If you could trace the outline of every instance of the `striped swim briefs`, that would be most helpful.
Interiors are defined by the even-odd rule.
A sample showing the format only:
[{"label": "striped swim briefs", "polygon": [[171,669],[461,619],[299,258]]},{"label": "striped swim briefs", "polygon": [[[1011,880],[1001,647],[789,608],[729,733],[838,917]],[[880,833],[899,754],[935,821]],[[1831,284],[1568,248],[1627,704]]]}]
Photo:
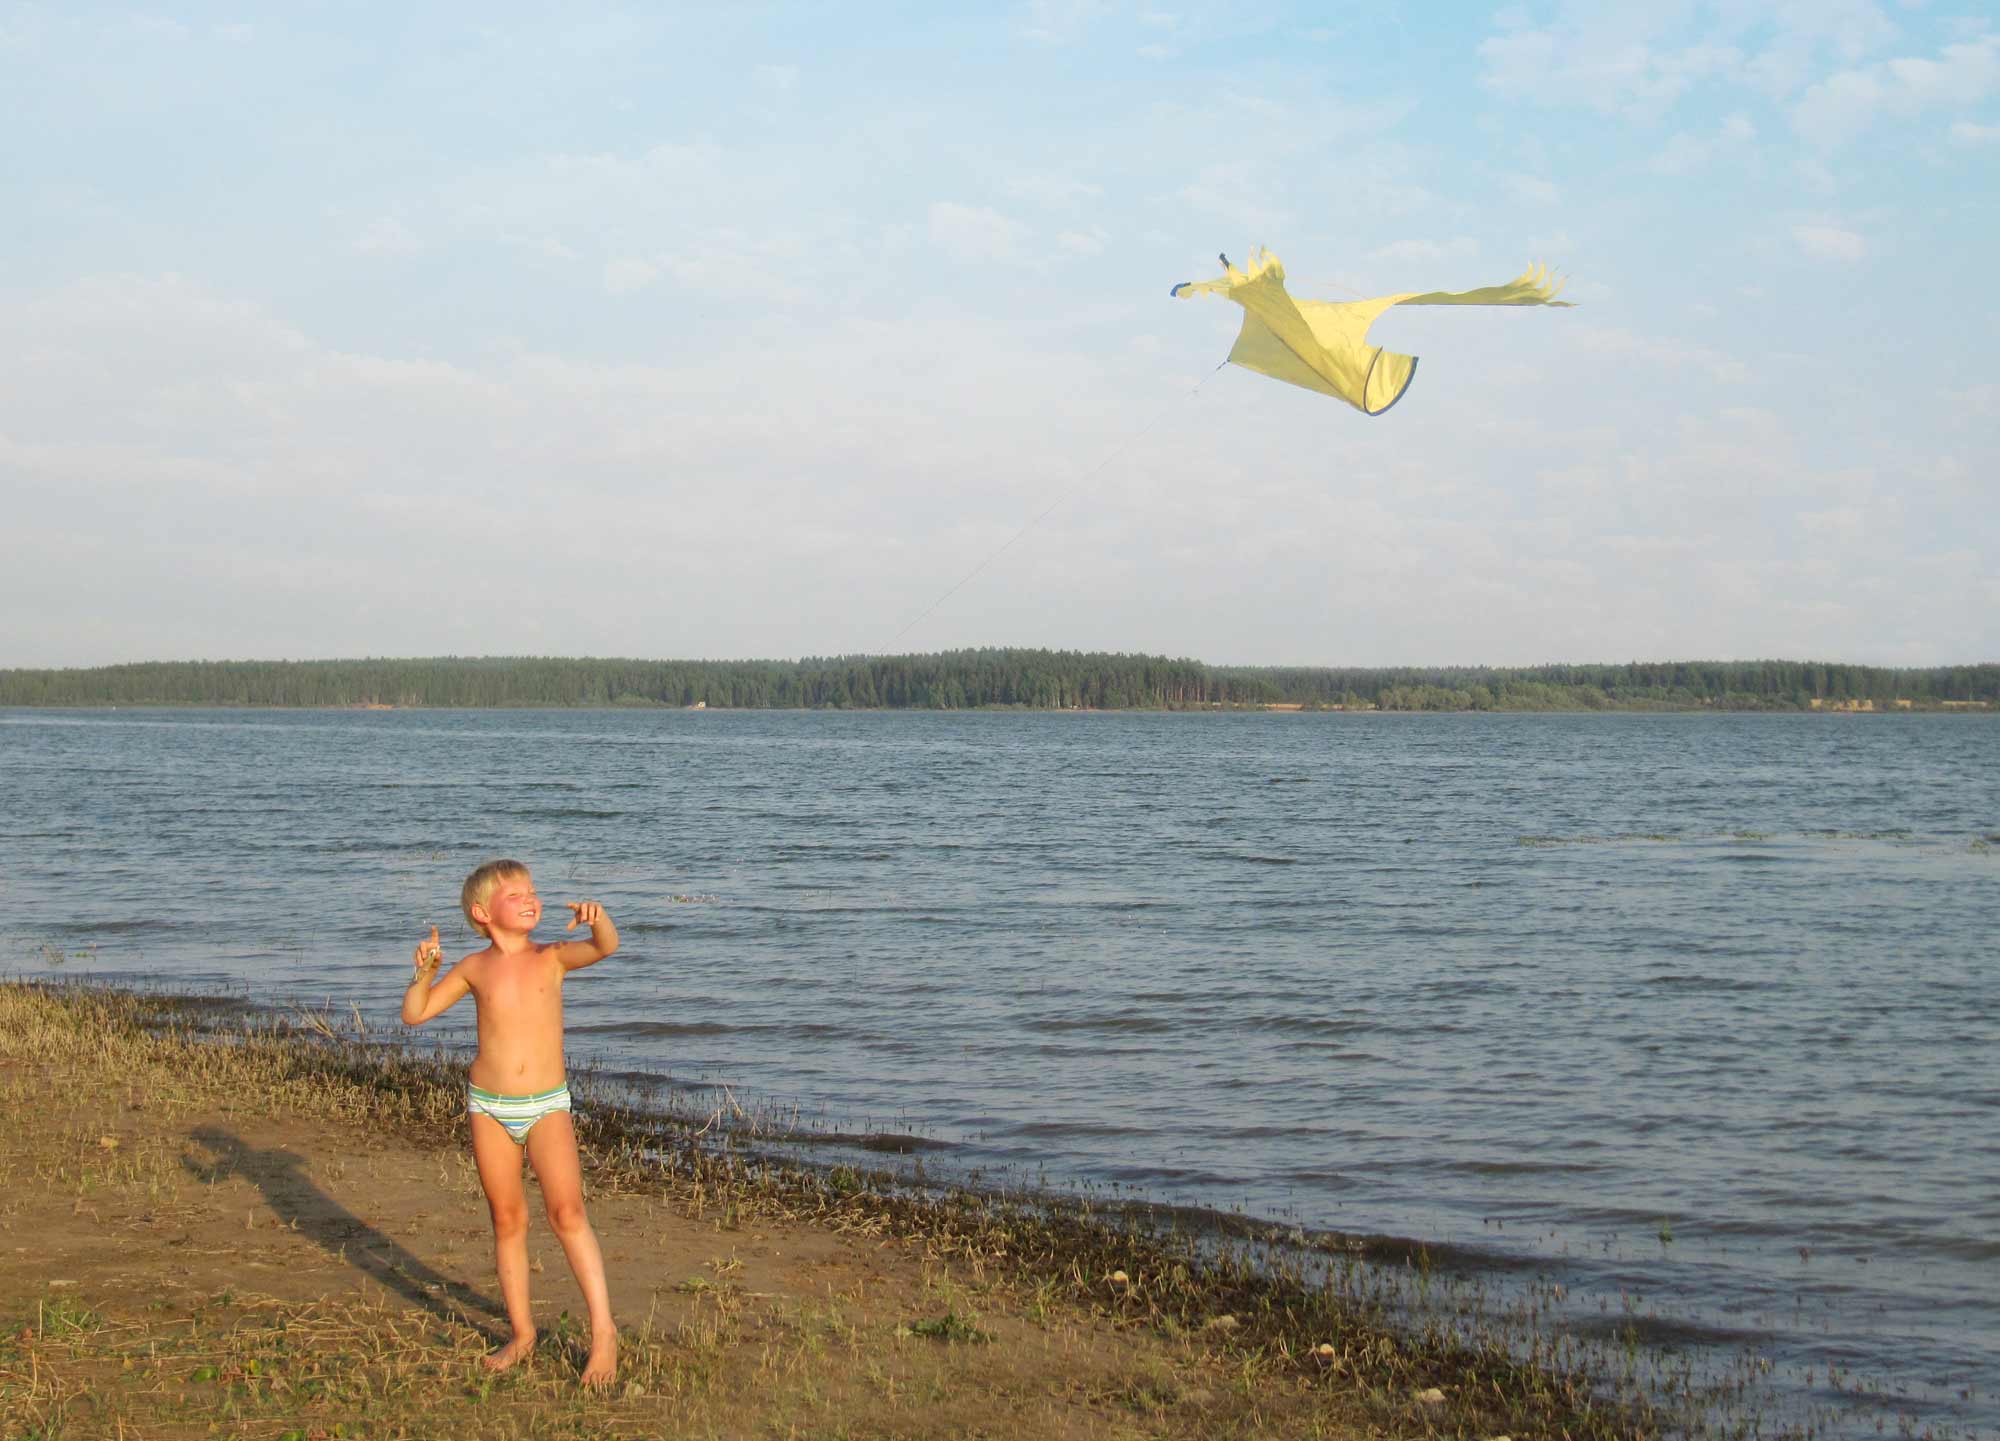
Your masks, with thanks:
[{"label": "striped swim briefs", "polygon": [[497,1121],[517,1144],[525,1144],[528,1134],[539,1120],[554,1112],[570,1112],[572,1108],[569,1089],[566,1084],[540,1094],[517,1096],[496,1093],[468,1084],[467,1115],[486,1115]]}]

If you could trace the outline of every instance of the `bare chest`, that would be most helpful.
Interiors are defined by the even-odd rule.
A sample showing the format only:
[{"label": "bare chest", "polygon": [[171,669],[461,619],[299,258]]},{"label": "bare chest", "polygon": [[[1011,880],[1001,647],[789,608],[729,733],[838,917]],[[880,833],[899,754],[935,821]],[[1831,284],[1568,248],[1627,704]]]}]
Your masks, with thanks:
[{"label": "bare chest", "polygon": [[481,1004],[503,1014],[529,1014],[561,1010],[561,972],[559,966],[543,955],[502,960],[486,968],[474,989]]}]

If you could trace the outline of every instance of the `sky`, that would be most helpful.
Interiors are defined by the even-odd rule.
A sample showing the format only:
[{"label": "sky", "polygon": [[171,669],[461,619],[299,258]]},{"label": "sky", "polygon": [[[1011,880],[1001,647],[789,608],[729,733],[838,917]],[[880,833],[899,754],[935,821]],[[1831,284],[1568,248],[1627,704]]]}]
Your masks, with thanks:
[{"label": "sky", "polygon": [[[734,659],[1014,646],[1153,652],[1237,664],[1384,665],[1787,657],[1907,665],[2000,661],[2000,304],[2000,17],[1971,0],[1177,6],[1165,4],[344,4],[127,6],[0,4],[0,667],[163,659],[542,654]],[[1408,395],[1378,419],[1222,362],[1242,314],[1225,300],[1168,296],[1262,244],[1282,257],[1295,295],[1328,299],[1495,284],[1545,262],[1577,309],[1395,309],[1370,338],[1423,361]]]}]

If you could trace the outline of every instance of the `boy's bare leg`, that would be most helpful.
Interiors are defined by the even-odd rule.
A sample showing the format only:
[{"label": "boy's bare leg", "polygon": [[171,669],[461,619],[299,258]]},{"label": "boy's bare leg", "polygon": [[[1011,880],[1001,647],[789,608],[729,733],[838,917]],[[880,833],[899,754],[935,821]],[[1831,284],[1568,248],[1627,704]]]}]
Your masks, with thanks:
[{"label": "boy's bare leg", "polygon": [[536,1337],[529,1300],[526,1197],[522,1168],[522,1150],[493,1117],[475,1114],[470,1119],[475,1160],[491,1214],[494,1231],[496,1264],[504,1305],[512,1331],[511,1340],[484,1358],[484,1365],[497,1372],[511,1366],[532,1352]]},{"label": "boy's bare leg", "polygon": [[554,1111],[535,1124],[527,1139],[527,1154],[542,1188],[549,1221],[564,1250],[588,1307],[591,1342],[589,1354],[581,1380],[585,1386],[607,1385],[616,1374],[617,1340],[608,1297],[608,1286],[599,1243],[585,1213],[579,1161],[571,1115]]}]

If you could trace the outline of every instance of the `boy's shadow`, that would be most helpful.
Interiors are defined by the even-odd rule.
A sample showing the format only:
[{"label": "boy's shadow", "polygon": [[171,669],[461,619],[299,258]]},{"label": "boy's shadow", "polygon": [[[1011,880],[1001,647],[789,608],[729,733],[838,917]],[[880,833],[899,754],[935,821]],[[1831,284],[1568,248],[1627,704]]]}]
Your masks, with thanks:
[{"label": "boy's shadow", "polygon": [[468,1323],[467,1311],[504,1321],[504,1309],[481,1293],[436,1272],[394,1240],[360,1219],[321,1189],[305,1174],[302,1158],[284,1149],[255,1150],[229,1132],[213,1127],[197,1127],[191,1138],[214,1155],[207,1163],[192,1155],[182,1161],[190,1173],[207,1184],[238,1176],[258,1186],[280,1221],[438,1319]]}]

